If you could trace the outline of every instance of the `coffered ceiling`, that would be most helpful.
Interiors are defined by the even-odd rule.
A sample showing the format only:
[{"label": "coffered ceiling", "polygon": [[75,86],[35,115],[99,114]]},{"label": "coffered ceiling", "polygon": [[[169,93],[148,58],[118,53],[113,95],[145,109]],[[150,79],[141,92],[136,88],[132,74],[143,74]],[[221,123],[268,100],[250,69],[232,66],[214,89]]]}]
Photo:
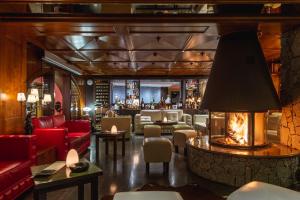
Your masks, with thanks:
[{"label": "coffered ceiling", "polygon": [[86,72],[87,74],[96,75],[162,75],[208,75],[210,71],[219,37],[216,24],[204,23],[198,24],[149,24],[145,25],[141,24],[102,26],[93,25],[69,26],[62,27],[51,24],[40,26],[38,25],[33,27],[38,36],[36,38],[39,43],[43,44],[47,50]]}]

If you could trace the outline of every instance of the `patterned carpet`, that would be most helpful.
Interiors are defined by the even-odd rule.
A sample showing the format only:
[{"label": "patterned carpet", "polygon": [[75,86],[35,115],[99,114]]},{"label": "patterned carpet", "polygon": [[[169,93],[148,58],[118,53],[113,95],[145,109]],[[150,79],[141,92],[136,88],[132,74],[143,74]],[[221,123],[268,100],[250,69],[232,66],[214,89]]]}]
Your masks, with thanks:
[{"label": "patterned carpet", "polygon": [[[175,191],[179,193],[180,193],[184,200],[226,200],[222,197],[220,197],[209,191],[200,187],[196,184],[192,184],[179,187],[162,186],[155,184],[147,184],[145,185],[136,191]],[[113,200],[113,196],[111,195],[109,196],[105,196],[101,199],[104,200]]]}]

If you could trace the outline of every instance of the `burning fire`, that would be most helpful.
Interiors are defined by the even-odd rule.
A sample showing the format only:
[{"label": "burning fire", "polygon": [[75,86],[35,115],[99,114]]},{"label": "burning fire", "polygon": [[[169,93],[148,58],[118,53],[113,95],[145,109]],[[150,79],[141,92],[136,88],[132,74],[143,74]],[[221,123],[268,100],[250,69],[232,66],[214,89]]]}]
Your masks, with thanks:
[{"label": "burning fire", "polygon": [[248,114],[246,113],[229,113],[228,124],[228,136],[226,139],[226,143],[230,144],[234,144],[245,145],[248,143]]}]

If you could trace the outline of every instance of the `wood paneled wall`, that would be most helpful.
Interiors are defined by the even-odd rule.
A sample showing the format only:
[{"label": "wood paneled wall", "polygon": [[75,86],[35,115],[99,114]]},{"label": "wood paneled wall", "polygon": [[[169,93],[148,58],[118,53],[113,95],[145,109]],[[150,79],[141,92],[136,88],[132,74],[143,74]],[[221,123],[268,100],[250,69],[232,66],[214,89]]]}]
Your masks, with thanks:
[{"label": "wood paneled wall", "polygon": [[0,94],[1,92],[0,101],[0,134],[21,133],[23,132],[25,111],[25,103],[22,108],[21,105],[16,98],[18,92],[26,92],[26,43],[22,37],[14,34],[20,31],[16,30],[13,30],[13,28],[6,28],[1,25],[0,38]]}]

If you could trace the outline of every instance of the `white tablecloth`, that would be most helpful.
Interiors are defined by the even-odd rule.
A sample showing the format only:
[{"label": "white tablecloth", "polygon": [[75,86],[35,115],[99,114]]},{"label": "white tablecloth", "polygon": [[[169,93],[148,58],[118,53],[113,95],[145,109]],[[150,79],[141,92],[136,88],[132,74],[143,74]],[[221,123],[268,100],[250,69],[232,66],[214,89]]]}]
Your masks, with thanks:
[{"label": "white tablecloth", "polygon": [[154,191],[142,191],[138,192],[124,192],[116,193],[113,200],[183,200],[180,194],[176,192],[155,191]]}]

